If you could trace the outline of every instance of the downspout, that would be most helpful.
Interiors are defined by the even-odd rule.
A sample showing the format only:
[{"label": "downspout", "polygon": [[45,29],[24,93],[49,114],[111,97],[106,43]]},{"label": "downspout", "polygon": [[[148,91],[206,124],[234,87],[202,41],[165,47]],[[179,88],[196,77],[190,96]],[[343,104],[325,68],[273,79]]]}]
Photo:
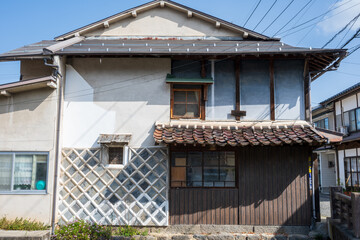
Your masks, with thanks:
[{"label": "downspout", "polygon": [[[52,211],[51,230],[51,234],[54,234],[55,226],[56,213],[57,207],[56,209],[57,199],[57,188],[59,164],[60,146],[60,138],[61,116],[62,105],[63,93],[63,85],[62,87],[63,77],[59,71],[60,66],[59,65],[61,61],[60,57],[56,56],[54,57],[59,59],[58,60],[57,65],[53,64],[48,64],[45,58],[45,65],[48,66],[55,68],[55,73],[57,77],[58,75],[58,105],[57,114],[56,133],[55,154],[54,178],[53,187],[53,194]],[[53,63],[57,60],[53,59]]]}]

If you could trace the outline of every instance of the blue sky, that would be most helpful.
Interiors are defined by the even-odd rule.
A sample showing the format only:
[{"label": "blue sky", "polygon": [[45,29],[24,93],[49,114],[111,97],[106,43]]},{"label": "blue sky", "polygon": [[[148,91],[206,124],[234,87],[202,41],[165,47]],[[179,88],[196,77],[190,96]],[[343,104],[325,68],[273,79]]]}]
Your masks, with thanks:
[{"label": "blue sky", "polygon": [[[63,0],[59,1],[39,0],[2,0],[0,7],[0,27],[1,31],[0,46],[1,53],[32,43],[53,38],[64,33],[127,9],[148,2],[144,0],[134,0],[130,1],[120,0]],[[275,33],[286,43],[294,46],[313,47],[321,47],[338,31],[360,12],[360,0],[262,0],[257,9],[244,27],[260,32],[267,30],[263,33],[272,37]],[[360,50],[344,60],[338,71],[326,73],[312,84],[312,106],[316,105],[323,100],[355,84],[360,82]],[[243,27],[259,0],[242,0],[175,0],[177,2],[237,24]],[[0,84],[10,82],[17,81],[19,77],[19,64],[11,62],[0,63]],[[350,31],[345,31],[327,48],[336,48],[343,38],[343,42],[355,33],[356,29],[360,27],[360,18],[353,26]],[[291,3],[285,12],[272,24],[273,20],[284,10],[289,3]],[[260,21],[273,3],[276,3],[261,23]],[[350,47],[360,43],[360,38],[354,40]],[[310,1],[303,11],[298,14],[297,13]],[[277,33],[286,23],[286,27]],[[317,18],[309,22],[304,23],[316,17]]]}]

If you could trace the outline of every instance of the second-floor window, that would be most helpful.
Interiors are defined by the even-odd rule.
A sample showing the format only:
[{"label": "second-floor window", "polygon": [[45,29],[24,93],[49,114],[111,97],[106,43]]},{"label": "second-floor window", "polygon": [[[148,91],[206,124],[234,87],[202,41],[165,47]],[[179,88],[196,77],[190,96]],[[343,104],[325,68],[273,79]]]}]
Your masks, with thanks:
[{"label": "second-floor window", "polygon": [[188,86],[186,85],[174,85],[172,90],[171,109],[171,118],[176,119],[181,119],[179,118],[188,119],[198,119],[202,116],[201,112],[202,88],[201,86],[193,85]]},{"label": "second-floor window", "polygon": [[356,108],[358,109],[349,110],[351,111],[344,112],[344,125],[349,127],[348,128],[349,132],[359,131],[360,129],[360,108]]},{"label": "second-floor window", "polygon": [[329,129],[329,123],[328,118],[323,118],[325,119],[322,119],[318,121],[315,122],[315,126],[319,128],[328,129]]}]

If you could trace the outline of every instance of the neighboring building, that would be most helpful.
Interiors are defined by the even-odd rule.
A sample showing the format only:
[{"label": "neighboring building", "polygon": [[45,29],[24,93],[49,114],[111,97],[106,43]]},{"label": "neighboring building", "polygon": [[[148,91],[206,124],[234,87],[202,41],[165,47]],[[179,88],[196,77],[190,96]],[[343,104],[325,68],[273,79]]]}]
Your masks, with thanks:
[{"label": "neighboring building", "polygon": [[332,69],[345,57],[346,51],[341,49],[321,49],[293,47],[268,37],[171,1],[153,1],[65,34],[51,40],[33,44],[0,55],[0,61],[21,61],[21,81],[0,86],[0,173],[0,213],[13,217],[32,217],[49,223],[53,219],[62,223],[78,218],[105,224],[164,226],[171,224],[233,224],[310,226],[312,202],[309,174],[310,158],[313,150],[323,145],[328,140],[311,126],[310,83],[326,70]]},{"label": "neighboring building", "polygon": [[326,188],[333,185],[340,185],[344,187],[359,187],[360,179],[360,147],[359,143],[360,137],[360,107],[359,103],[360,93],[360,83],[359,83],[331,97],[320,103],[320,106],[313,110],[313,121],[316,127],[329,129],[344,134],[342,141],[335,144],[330,145],[326,148],[319,149],[321,166],[320,170],[321,174],[321,185]]}]

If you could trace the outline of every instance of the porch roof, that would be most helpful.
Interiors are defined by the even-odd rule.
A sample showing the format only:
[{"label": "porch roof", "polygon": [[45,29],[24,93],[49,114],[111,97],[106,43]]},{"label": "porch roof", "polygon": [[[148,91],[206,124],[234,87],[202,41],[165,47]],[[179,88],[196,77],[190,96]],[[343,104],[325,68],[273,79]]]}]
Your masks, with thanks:
[{"label": "porch roof", "polygon": [[157,122],[154,134],[154,138],[157,143],[174,144],[191,144],[208,145],[231,146],[272,146],[288,144],[307,144],[313,146],[318,146],[327,142],[327,138],[305,121],[295,121],[255,122],[220,122],[198,121],[172,121],[167,123]]}]

